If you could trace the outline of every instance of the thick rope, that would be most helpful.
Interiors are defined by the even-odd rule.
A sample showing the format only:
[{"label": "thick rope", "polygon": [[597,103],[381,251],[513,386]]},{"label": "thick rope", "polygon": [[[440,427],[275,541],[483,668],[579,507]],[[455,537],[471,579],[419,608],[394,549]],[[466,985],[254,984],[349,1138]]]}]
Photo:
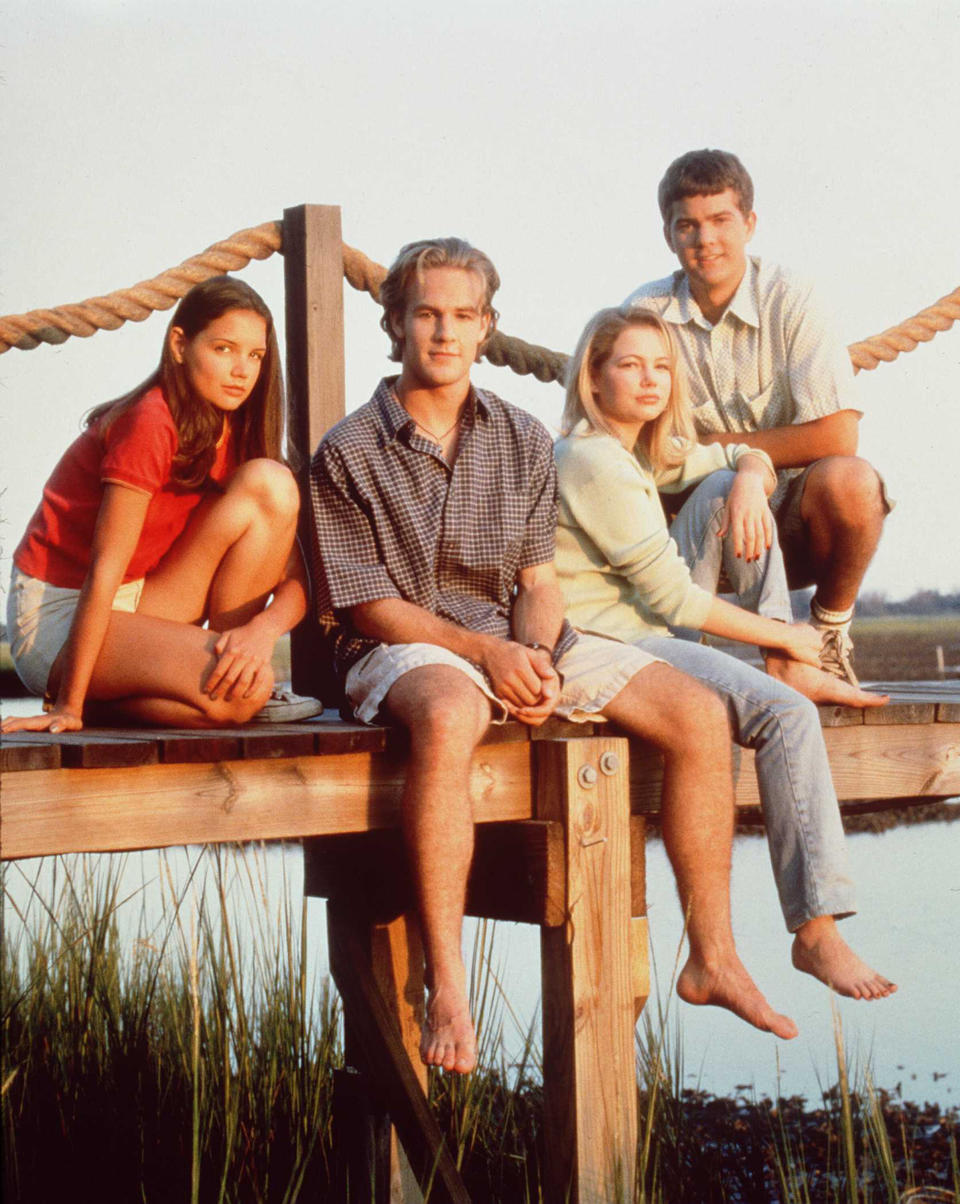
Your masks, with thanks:
[{"label": "thick rope", "polygon": [[949,329],[955,320],[960,319],[960,286],[916,315],[873,337],[850,345],[848,349],[855,371],[875,369],[880,362],[892,362],[900,353],[914,350],[920,342],[930,341],[936,333]]},{"label": "thick rope", "polygon": [[[100,329],[117,329],[127,321],[143,321],[152,311],[170,309],[194,284],[224,272],[241,270],[253,259],[262,260],[283,249],[282,223],[274,220],[239,232],[159,275],[130,288],[84,302],[0,318],[0,355],[13,347],[28,351],[44,343],[59,344],[71,336],[88,337]],[[855,371],[875,369],[880,362],[889,362],[949,327],[960,317],[960,287],[911,318],[871,338],[852,344],[848,349]],[[533,375],[542,382],[563,381],[568,356],[496,331],[483,354],[493,365],[510,367],[518,375]],[[376,299],[387,270],[356,249],[342,243],[344,275],[350,285]]]},{"label": "thick rope", "polygon": [[23,350],[35,349],[40,343],[59,344],[71,336],[88,337],[100,329],[115,330],[128,321],[143,321],[154,311],[169,309],[197,283],[223,273],[242,269],[253,259],[265,259],[282,248],[282,223],[268,222],[254,228],[243,230],[195,255],[174,268],[132,287],[79,303],[32,311],[26,314],[0,318],[0,355],[13,347]]}]

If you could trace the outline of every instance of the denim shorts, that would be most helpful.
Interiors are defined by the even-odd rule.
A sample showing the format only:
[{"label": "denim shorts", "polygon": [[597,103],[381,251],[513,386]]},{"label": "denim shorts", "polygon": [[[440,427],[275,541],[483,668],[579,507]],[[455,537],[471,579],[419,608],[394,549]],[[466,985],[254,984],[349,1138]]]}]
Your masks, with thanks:
[{"label": "denim shorts", "polygon": [[[11,655],[16,671],[24,685],[35,695],[44,696],[51,667],[68,637],[81,590],[55,586],[27,575],[13,566],[7,604],[7,629]],[[132,613],[137,610],[145,581],[141,578],[121,585],[114,598],[112,609]]]},{"label": "denim shorts", "polygon": [[[578,640],[556,665],[563,681],[560,700],[554,713],[575,722],[603,721],[602,710],[626,685],[636,673],[662,659],[634,646],[591,634],[578,634]],[[345,683],[345,693],[357,719],[368,723],[374,721],[392,685],[411,670],[427,665],[443,664],[458,669],[491,701],[494,723],[503,723],[510,715],[495,694],[487,677],[477,665],[437,645],[416,643],[391,645],[380,644],[349,669]]]}]

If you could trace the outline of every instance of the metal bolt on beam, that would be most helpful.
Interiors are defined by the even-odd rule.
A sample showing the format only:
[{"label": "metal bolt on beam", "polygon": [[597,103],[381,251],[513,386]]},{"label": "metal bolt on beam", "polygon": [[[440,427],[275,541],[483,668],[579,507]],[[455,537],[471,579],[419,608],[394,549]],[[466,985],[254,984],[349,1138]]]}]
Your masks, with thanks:
[{"label": "metal bolt on beam", "polygon": [[608,776],[612,776],[617,773],[620,767],[620,760],[617,754],[612,751],[607,751],[602,754],[599,762],[601,772]]}]

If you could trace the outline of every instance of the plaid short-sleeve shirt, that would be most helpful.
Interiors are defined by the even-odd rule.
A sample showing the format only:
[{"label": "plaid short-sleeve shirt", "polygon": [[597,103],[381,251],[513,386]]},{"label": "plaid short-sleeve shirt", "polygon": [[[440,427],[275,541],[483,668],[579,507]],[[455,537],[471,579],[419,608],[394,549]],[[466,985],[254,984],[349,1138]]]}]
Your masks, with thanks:
[{"label": "plaid short-sleeve shirt", "polygon": [[[383,598],[401,598],[465,628],[509,639],[515,587],[520,570],[554,559],[556,519],[556,480],[550,435],[538,420],[487,391],[473,388],[463,412],[457,457],[451,469],[436,445],[421,435],[394,392],[395,377],[381,381],[371,401],[336,424],[323,440],[312,461],[310,477],[313,512],[313,570],[317,616],[322,626],[330,626],[334,615],[343,623],[334,648],[335,667],[340,676],[377,644],[353,630],[346,612],[353,606]],[[566,623],[555,653],[558,659],[575,641],[574,632]]]}]

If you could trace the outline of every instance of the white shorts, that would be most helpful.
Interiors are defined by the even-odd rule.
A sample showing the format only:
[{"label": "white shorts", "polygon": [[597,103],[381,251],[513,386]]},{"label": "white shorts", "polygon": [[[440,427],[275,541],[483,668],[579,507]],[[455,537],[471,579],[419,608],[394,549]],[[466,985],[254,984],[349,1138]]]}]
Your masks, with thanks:
[{"label": "white shorts", "polygon": [[[7,604],[7,636],[15,669],[22,682],[35,695],[44,696],[51,666],[67,640],[81,590],[55,586],[27,575],[13,566]],[[133,613],[137,610],[145,581],[141,578],[119,586],[111,609]]]},{"label": "white shorts", "polygon": [[[557,667],[563,678],[561,697],[554,714],[576,722],[604,721],[601,711],[639,671],[661,659],[631,645],[595,635],[578,634],[577,642],[561,659]],[[503,703],[494,693],[490,682],[477,665],[437,645],[416,643],[391,645],[381,644],[352,666],[346,677],[345,692],[358,720],[369,723],[374,721],[389,690],[398,679],[415,668],[437,664],[448,665],[464,673],[491,702],[494,723],[502,723],[510,716]]]}]

